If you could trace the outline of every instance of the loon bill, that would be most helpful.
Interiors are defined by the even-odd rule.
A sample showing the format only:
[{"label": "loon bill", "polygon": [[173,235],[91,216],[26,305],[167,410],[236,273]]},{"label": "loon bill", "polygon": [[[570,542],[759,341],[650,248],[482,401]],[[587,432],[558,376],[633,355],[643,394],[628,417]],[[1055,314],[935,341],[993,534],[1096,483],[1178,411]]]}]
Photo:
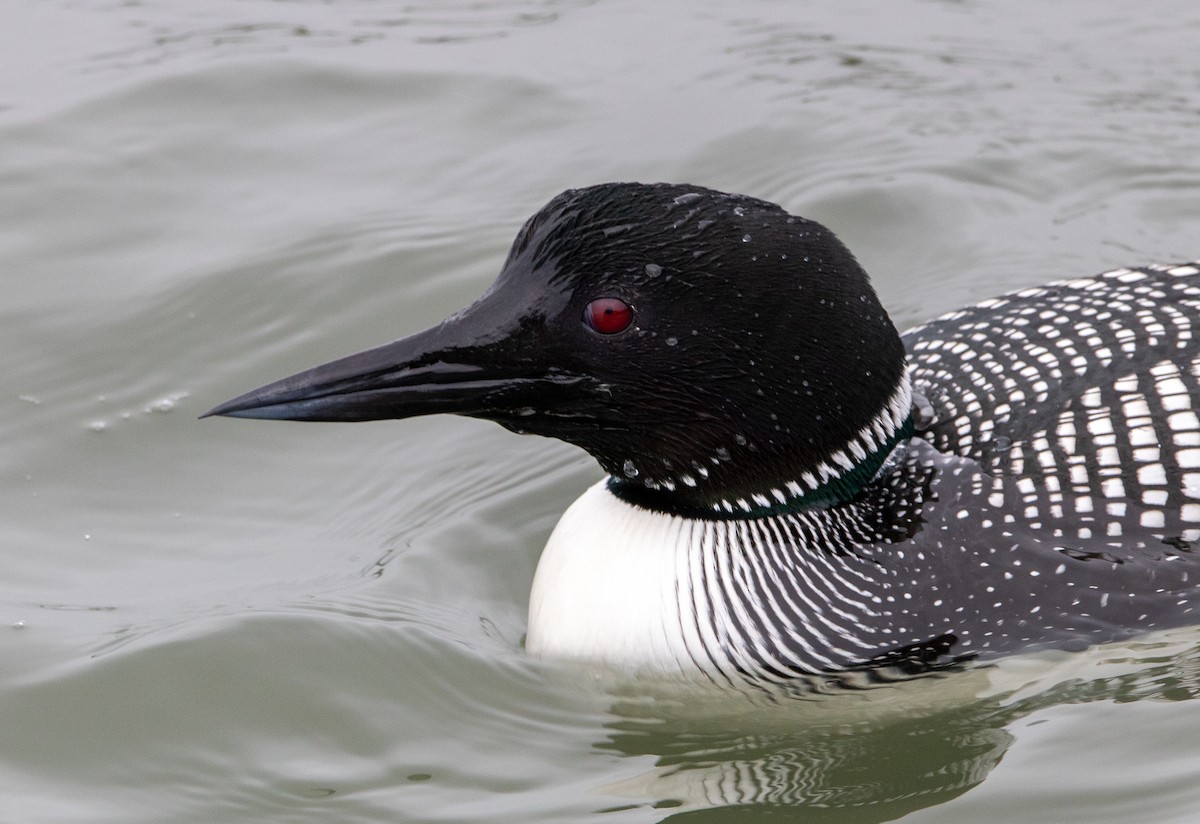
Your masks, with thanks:
[{"label": "loon bill", "polygon": [[473,304],[430,330],[281,379],[220,405],[210,415],[289,420],[360,421],[450,412],[494,421],[511,430],[561,438],[590,452],[609,475],[570,506],[548,541],[532,586],[527,647],[534,654],[593,661],[629,671],[666,676],[702,673],[715,680],[784,680],[807,673],[890,665],[913,671],[1040,648],[1074,648],[1197,621],[1200,588],[1200,263],[1126,269],[1007,294],[899,335],[853,256],[827,229],[761,200],[685,185],[614,183],[567,191],[553,199],[521,228],[497,281]]}]

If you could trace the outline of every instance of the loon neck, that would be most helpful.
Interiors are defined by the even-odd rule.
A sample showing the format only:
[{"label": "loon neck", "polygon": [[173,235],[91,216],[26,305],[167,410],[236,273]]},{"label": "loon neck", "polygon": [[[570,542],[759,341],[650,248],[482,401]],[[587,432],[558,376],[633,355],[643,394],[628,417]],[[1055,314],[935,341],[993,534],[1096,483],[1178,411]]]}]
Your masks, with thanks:
[{"label": "loon neck", "polygon": [[[610,476],[606,484],[610,492],[627,503],[673,515],[710,520],[754,518],[842,504],[856,497],[881,471],[907,442],[914,430],[911,382],[905,370],[888,400],[850,440],[830,450],[824,459],[813,465],[795,467],[786,472],[767,477],[752,491],[721,489],[718,485],[720,464],[732,457],[726,449],[711,458],[712,472],[701,466],[677,480],[638,480],[634,477]],[[765,467],[774,466],[768,455],[741,455],[742,460],[761,459]],[[696,502],[698,492],[708,492],[700,504]]]}]

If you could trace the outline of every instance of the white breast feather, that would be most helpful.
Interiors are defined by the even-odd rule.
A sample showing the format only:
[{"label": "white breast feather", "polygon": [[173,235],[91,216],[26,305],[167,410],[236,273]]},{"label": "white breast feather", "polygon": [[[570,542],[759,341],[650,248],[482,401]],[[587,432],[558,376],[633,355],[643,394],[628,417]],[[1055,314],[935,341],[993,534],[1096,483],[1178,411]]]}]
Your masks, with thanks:
[{"label": "white breast feather", "polygon": [[691,604],[688,570],[689,555],[695,552],[692,521],[634,507],[616,498],[601,482],[588,489],[563,515],[543,551],[532,586],[526,650],[535,655],[589,661],[642,673],[668,676],[696,670],[685,645],[683,624],[695,618],[681,618],[681,604]]}]

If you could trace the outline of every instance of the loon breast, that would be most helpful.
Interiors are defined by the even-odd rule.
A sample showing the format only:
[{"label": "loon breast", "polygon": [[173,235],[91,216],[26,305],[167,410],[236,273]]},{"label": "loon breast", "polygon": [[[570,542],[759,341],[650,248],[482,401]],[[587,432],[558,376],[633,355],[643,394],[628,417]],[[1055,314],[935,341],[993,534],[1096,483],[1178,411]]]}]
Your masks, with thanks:
[{"label": "loon breast", "polygon": [[543,551],[531,589],[526,649],[533,654],[589,661],[603,661],[626,669],[658,675],[673,675],[697,668],[689,649],[699,631],[699,624],[683,615],[692,600],[680,593],[691,585],[690,566],[699,560],[703,525],[686,518],[657,513],[620,500],[609,491],[604,480],[590,488],[565,511]]},{"label": "loon breast", "polygon": [[[835,511],[798,512],[762,518],[698,519],[652,511],[618,499],[603,481],[592,487],[566,511],[545,547],[532,587],[527,648],[532,654],[594,662],[659,677],[701,672],[716,681],[736,683],[746,677],[787,679],[806,673],[844,668],[886,653],[902,643],[893,633],[890,603],[899,589],[894,572],[874,561],[869,550],[844,556],[822,541],[847,537]],[[928,637],[921,631],[912,639],[919,643]]]}]

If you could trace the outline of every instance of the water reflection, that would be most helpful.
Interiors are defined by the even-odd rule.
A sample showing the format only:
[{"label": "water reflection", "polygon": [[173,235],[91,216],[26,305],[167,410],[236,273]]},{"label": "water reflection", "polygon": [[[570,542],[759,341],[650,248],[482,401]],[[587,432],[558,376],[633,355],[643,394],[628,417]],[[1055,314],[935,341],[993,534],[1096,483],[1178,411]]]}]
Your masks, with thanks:
[{"label": "water reflection", "polygon": [[1135,644],[1105,647],[1077,655],[1057,654],[1005,661],[991,667],[892,684],[843,686],[823,683],[786,695],[729,697],[664,689],[655,694],[619,695],[615,708],[620,717],[598,749],[630,756],[655,756],[654,768],[599,790],[662,811],[662,819],[681,822],[791,820],[810,822],[885,822],[954,799],[984,781],[1015,740],[1009,728],[1034,712],[1059,705],[1097,701],[1188,700],[1200,696],[1200,631],[1189,629]]}]

